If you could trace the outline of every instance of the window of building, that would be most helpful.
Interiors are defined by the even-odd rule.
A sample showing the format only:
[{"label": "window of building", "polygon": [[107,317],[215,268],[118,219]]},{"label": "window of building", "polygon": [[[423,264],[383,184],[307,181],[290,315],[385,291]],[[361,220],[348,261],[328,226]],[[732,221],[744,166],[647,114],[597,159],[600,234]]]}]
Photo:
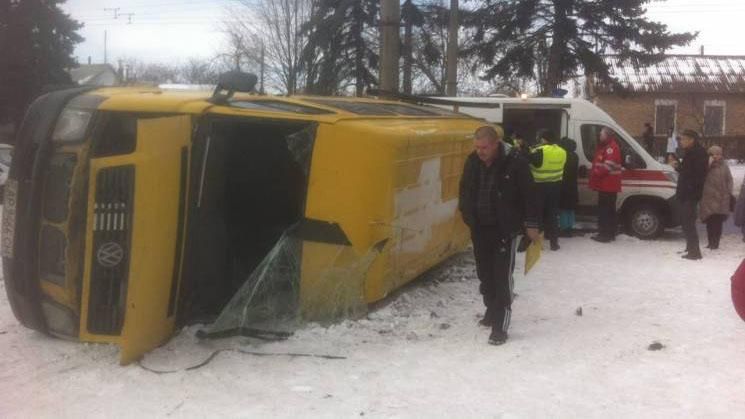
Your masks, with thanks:
[{"label": "window of building", "polygon": [[723,136],[725,131],[725,102],[713,100],[711,101],[705,101],[704,106],[704,136]]},{"label": "window of building", "polygon": [[655,135],[668,135],[669,129],[675,129],[676,123],[677,101],[671,100],[655,100]]}]

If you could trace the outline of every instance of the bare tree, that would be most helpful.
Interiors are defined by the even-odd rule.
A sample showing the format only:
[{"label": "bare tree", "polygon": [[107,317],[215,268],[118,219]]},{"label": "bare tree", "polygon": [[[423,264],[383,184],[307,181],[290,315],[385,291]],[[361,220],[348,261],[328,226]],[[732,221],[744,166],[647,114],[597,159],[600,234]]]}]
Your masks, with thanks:
[{"label": "bare tree", "polygon": [[234,56],[240,53],[244,57],[251,57],[255,65],[259,65],[260,49],[264,46],[266,71],[270,84],[275,88],[291,95],[302,90],[305,84],[305,73],[302,52],[307,42],[307,36],[302,33],[302,26],[308,23],[318,0],[237,0],[238,5],[229,9],[229,15],[225,22],[225,30],[230,40]]},{"label": "bare tree", "polygon": [[143,62],[133,58],[123,58],[118,60],[123,70],[125,80],[127,84],[150,84],[173,83],[178,81],[179,77],[179,70],[177,66],[168,64]]},{"label": "bare tree", "polygon": [[194,58],[190,58],[179,68],[179,80],[184,83],[191,84],[216,84],[219,72],[213,60]]}]

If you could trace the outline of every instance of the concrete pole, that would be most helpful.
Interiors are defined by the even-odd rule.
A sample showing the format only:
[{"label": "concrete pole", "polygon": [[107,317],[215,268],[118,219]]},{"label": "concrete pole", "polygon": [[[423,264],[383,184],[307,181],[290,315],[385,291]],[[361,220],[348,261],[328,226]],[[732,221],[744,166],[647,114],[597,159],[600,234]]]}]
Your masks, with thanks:
[{"label": "concrete pole", "polygon": [[108,62],[108,54],[107,47],[108,41],[107,30],[105,30],[104,33],[104,64],[107,64]]},{"label": "concrete pole", "polygon": [[400,4],[399,0],[381,0],[381,24],[380,75],[380,89],[397,92],[399,83],[399,61],[400,53],[399,49],[400,41]]},{"label": "concrete pole", "polygon": [[457,75],[458,53],[459,14],[459,0],[450,0],[450,13],[448,35],[448,41],[446,55],[446,96],[457,96]]},{"label": "concrete pole", "polygon": [[265,46],[263,42],[263,40],[261,44],[260,65],[260,86],[259,93],[262,95],[266,94],[265,93],[264,83],[265,77]]}]

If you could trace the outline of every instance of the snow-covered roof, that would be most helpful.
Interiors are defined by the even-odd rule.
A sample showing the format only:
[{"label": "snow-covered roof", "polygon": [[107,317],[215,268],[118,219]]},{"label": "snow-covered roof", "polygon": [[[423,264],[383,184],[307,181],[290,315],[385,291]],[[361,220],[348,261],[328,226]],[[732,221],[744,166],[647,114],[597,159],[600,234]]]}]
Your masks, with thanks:
[{"label": "snow-covered roof", "polygon": [[[622,64],[617,56],[606,56],[606,61],[609,65],[610,74],[615,78],[627,89],[632,92],[696,92],[719,93],[745,93],[745,56],[670,55],[658,63],[648,66],[636,66],[632,63],[627,61]],[[599,86],[602,91],[604,86]]]},{"label": "snow-covered roof", "polygon": [[118,76],[115,69],[110,64],[84,64],[70,70],[69,73],[74,82],[80,85],[107,86],[112,86],[118,84]]}]

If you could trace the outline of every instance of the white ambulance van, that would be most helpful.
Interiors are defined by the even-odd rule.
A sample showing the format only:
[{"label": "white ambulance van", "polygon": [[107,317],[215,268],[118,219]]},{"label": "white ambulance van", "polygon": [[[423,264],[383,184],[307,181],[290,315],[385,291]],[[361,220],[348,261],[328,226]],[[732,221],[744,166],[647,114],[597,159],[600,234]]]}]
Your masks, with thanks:
[{"label": "white ambulance van", "polygon": [[[618,125],[608,114],[587,100],[574,98],[524,98],[490,97],[477,98],[459,97],[446,99],[459,102],[456,110],[501,125],[507,133],[513,133],[530,142],[535,141],[537,132],[544,128],[553,130],[559,138],[568,137],[576,142],[579,159],[579,201],[578,216],[594,216],[597,212],[597,193],[588,188],[588,176],[601,128],[607,127],[615,133],[624,159],[622,179],[622,189],[617,202],[618,218],[629,233],[643,239],[657,238],[668,227],[673,227],[678,224],[674,216],[672,199],[675,193],[677,174],[670,166],[659,163],[631,136]],[[475,103],[471,108],[467,103]],[[485,104],[491,105],[486,109]]]}]

